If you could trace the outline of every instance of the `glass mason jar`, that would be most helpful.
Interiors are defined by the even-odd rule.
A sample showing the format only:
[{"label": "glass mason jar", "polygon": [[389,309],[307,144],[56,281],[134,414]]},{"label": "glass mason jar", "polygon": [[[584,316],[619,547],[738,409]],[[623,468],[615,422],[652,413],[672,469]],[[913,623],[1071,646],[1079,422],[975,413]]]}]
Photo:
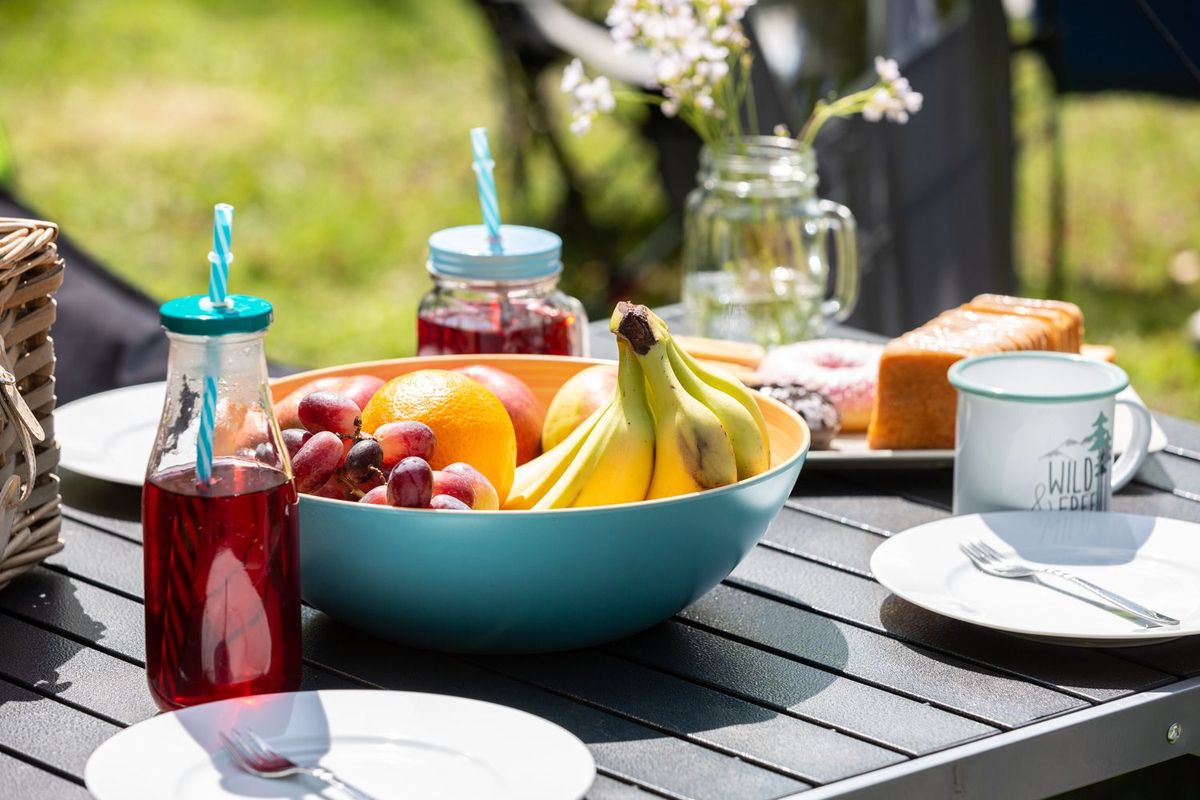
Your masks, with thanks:
[{"label": "glass mason jar", "polygon": [[493,246],[483,225],[445,229],[430,236],[428,270],[435,286],[422,298],[418,311],[418,356],[487,353],[536,354],[587,356],[587,317],[581,302],[557,289],[561,270],[561,240],[557,235],[537,228],[501,225],[501,241]]},{"label": "glass mason jar", "polygon": [[[144,559],[147,677],[155,702],[165,710],[221,699],[298,689],[300,679],[301,651],[297,501],[288,454],[273,413],[263,342],[272,314],[270,303],[257,298],[233,295],[229,308],[215,307],[199,296],[165,302],[160,315],[170,341],[168,376],[163,413],[147,469],[143,493]],[[198,456],[198,441],[211,441],[211,460]]]},{"label": "glass mason jar", "polygon": [[[818,181],[814,151],[792,139],[780,137],[747,137],[739,148],[702,150],[698,184],[687,199],[683,247],[683,297],[692,333],[716,338],[749,340],[772,346],[823,335],[827,323],[844,321],[854,308],[859,290],[854,218],[846,207],[815,196]],[[831,281],[831,248],[836,267]]]}]

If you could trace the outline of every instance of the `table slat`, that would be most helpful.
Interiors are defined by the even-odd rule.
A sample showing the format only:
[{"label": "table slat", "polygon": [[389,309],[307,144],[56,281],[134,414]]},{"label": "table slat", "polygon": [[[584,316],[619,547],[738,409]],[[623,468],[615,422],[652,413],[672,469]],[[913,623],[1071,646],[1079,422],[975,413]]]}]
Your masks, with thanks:
[{"label": "table slat", "polygon": [[115,723],[130,725],[158,714],[147,688],[144,669],[9,616],[0,613],[0,640],[5,643],[0,649],[0,675],[9,680],[82,707]]},{"label": "table slat", "polygon": [[69,519],[64,519],[61,534],[65,548],[44,562],[101,586],[124,594],[132,599],[141,599],[144,592],[142,550],[141,546],[118,536],[100,531]]},{"label": "table slat", "polygon": [[454,694],[503,704],[542,716],[571,731],[588,745],[600,769],[607,775],[694,800],[736,797],[769,799],[800,791],[808,784],[611,714],[447,656],[399,647],[357,633],[317,612],[305,609],[305,654],[316,663],[361,677],[382,688]]},{"label": "table slat", "polygon": [[[1148,456],[1136,476],[1138,482],[1191,500],[1200,501],[1200,460],[1195,460],[1168,453],[1156,453]],[[1200,507],[1195,514],[1200,518]]]},{"label": "table slat", "polygon": [[1167,517],[1200,523],[1200,504],[1193,500],[1166,493],[1152,487],[1133,482],[1113,496],[1111,510],[1116,512]]},{"label": "table slat", "polygon": [[4,747],[81,780],[84,767],[91,752],[103,742],[122,729],[118,726],[79,711],[52,699],[48,699],[4,679],[0,679],[0,730]]},{"label": "table slat", "polygon": [[763,539],[764,543],[790,552],[801,553],[819,562],[870,577],[870,559],[875,549],[885,541],[885,536],[799,510],[789,504],[773,521]]},{"label": "table slat", "polygon": [[935,507],[896,495],[875,493],[867,487],[832,477],[835,473],[817,474],[802,471],[793,494],[793,503],[799,510],[812,509],[830,518],[850,524],[865,525],[876,531],[891,533],[951,516],[949,510]]},{"label": "table slat", "polygon": [[996,732],[995,728],[815,667],[743,644],[696,627],[671,621],[644,633],[610,645],[611,650],[657,668],[756,702],[912,755],[928,753]]},{"label": "table slat", "polygon": [[603,775],[597,775],[593,784],[586,796],[586,800],[653,800],[660,797],[671,797],[671,795],[650,792],[634,785],[613,779]]},{"label": "table slat", "polygon": [[1172,682],[1170,675],[1133,664],[1099,651],[1046,644],[1013,637],[928,612],[899,599],[878,583],[852,574],[828,568],[780,551],[759,547],[754,549],[731,575],[729,583],[756,590],[883,633],[1044,684],[1093,702],[1102,702]]},{"label": "table slat", "polygon": [[[136,691],[128,692],[125,702],[134,703],[149,699],[144,676],[144,615],[141,603],[45,567],[39,567],[13,581],[0,595],[0,621],[7,615],[39,627],[52,644],[55,635],[79,642],[133,666],[140,676]],[[306,665],[302,668],[302,689],[329,689],[362,688],[361,684]],[[50,646],[40,641],[36,646],[39,652]]]},{"label": "table slat", "polygon": [[1200,426],[1194,422],[1181,419],[1153,411],[1153,415],[1167,435],[1169,445],[1189,451],[1192,457],[1200,459]]},{"label": "table slat", "polygon": [[1011,728],[1088,705],[1085,701],[941,654],[722,584],[681,613],[681,617],[710,629],[783,654],[970,717],[1001,728]]},{"label": "table slat", "polygon": [[831,730],[607,654],[587,651],[522,657],[475,659],[471,660],[517,678],[721,750],[749,761],[813,783],[825,783],[905,760],[905,756]]},{"label": "table slat", "polygon": [[[0,796],[17,800],[89,800],[90,795],[85,788],[34,765],[8,755],[0,750]],[[613,800],[624,800],[622,797]]]}]

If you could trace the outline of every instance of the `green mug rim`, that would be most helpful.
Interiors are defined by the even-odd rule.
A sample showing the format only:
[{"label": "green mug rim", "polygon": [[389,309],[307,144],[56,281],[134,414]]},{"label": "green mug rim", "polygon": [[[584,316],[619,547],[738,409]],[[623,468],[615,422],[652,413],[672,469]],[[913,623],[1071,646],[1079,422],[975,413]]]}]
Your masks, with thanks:
[{"label": "green mug rim", "polygon": [[[949,383],[961,392],[994,399],[1039,403],[1064,403],[1098,399],[1115,396],[1129,386],[1128,374],[1116,365],[1069,353],[1036,351],[1014,351],[969,357],[953,364],[948,371]],[[998,360],[1015,360],[1030,358],[1080,363],[1104,370],[1114,379],[1116,384],[1114,388],[1051,396],[999,390],[976,383],[966,378],[962,373],[977,363]]]}]

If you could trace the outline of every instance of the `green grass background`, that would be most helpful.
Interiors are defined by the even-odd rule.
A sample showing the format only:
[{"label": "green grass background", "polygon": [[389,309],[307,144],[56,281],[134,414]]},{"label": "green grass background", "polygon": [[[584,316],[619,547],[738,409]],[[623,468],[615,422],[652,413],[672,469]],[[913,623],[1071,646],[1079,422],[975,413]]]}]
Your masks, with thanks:
[{"label": "green grass background", "polygon": [[[428,283],[423,266],[424,239],[435,229],[478,219],[466,133],[474,125],[501,126],[499,59],[477,8],[465,0],[296,2],[281,8],[228,0],[135,2],[5,2],[0,30],[0,114],[16,158],[20,192],[114,269],[158,298],[204,290],[211,204],[221,199],[236,205],[234,288],[272,298],[279,311],[268,345],[274,358],[306,366],[413,353],[414,309]],[[1063,112],[1068,200],[1066,297],[1084,306],[1090,340],[1113,343],[1143,396],[1156,408],[1200,419],[1200,359],[1182,334],[1184,319],[1200,305],[1200,286],[1175,284],[1167,271],[1173,259],[1195,258],[1200,248],[1200,105],[1146,98],[1106,96],[1067,100]],[[1025,289],[1039,294],[1046,282],[1048,151],[1042,132],[1049,99],[1047,77],[1032,55],[1014,62],[1019,147],[1016,252]],[[586,200],[590,217],[614,229],[643,228],[661,212],[649,153],[616,122],[605,120],[589,138],[569,145],[591,187]],[[561,178],[545,156],[534,155],[525,192],[503,198],[509,220],[552,220],[564,194]],[[605,272],[567,239],[568,268],[573,286],[598,289]],[[509,168],[498,136],[502,185]]]}]

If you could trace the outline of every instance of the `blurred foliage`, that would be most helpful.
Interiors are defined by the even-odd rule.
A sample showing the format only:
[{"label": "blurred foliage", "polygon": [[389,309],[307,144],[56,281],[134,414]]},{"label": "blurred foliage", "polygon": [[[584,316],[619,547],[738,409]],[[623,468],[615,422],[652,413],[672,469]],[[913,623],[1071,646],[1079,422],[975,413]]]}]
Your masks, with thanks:
[{"label": "blurred foliage", "polygon": [[[505,220],[553,228],[565,237],[566,285],[602,314],[613,293],[613,275],[623,261],[639,264],[630,284],[639,300],[669,300],[677,290],[677,268],[669,257],[629,258],[655,231],[666,211],[652,150],[638,134],[646,110],[625,108],[581,139],[567,134],[556,69],[546,72],[531,90],[551,110],[541,118],[513,117],[500,88],[511,87],[511,65],[501,62],[484,15],[469,0],[356,0],[253,4],[191,0],[61,0],[55,3],[5,2],[0,35],[0,118],[8,130],[21,194],[112,268],[158,298],[204,290],[212,202],[227,201],[236,205],[234,289],[269,296],[279,309],[268,347],[276,360],[314,365],[413,353],[415,305],[429,284],[424,269],[425,239],[435,229],[479,220],[466,130],[480,124],[491,129]],[[1200,190],[1200,106],[1128,95],[1067,99],[1062,116],[1067,178],[1066,295],[1084,306],[1091,340],[1113,343],[1142,394],[1156,407],[1200,419],[1200,360],[1181,334],[1182,320],[1200,304],[1200,287],[1173,284],[1167,271],[1173,259],[1198,257],[1200,231],[1192,221]],[[1036,293],[1046,284],[1048,157],[1043,129],[1049,102],[1048,77],[1033,55],[1021,54],[1014,63],[1018,139],[1016,231],[1019,271],[1026,289]]]},{"label": "blurred foliage", "polygon": [[[1171,276],[1171,263],[1200,258],[1200,229],[1195,222],[1195,209],[1200,206],[1200,113],[1199,103],[1137,95],[1108,94],[1082,97],[1069,95],[1062,103],[1060,122],[1063,140],[1066,208],[1064,298],[1078,303],[1085,312],[1088,341],[1115,345],[1119,364],[1128,371],[1137,390],[1153,408],[1200,420],[1200,355],[1183,330],[1188,316],[1200,307],[1200,283],[1177,283]],[[1026,291],[1042,295],[1049,281],[1050,218],[1049,213],[1050,146],[1044,132],[1052,100],[1049,75],[1038,57],[1025,52],[1014,59],[1014,91],[1018,142],[1015,226],[1017,270]]]}]

